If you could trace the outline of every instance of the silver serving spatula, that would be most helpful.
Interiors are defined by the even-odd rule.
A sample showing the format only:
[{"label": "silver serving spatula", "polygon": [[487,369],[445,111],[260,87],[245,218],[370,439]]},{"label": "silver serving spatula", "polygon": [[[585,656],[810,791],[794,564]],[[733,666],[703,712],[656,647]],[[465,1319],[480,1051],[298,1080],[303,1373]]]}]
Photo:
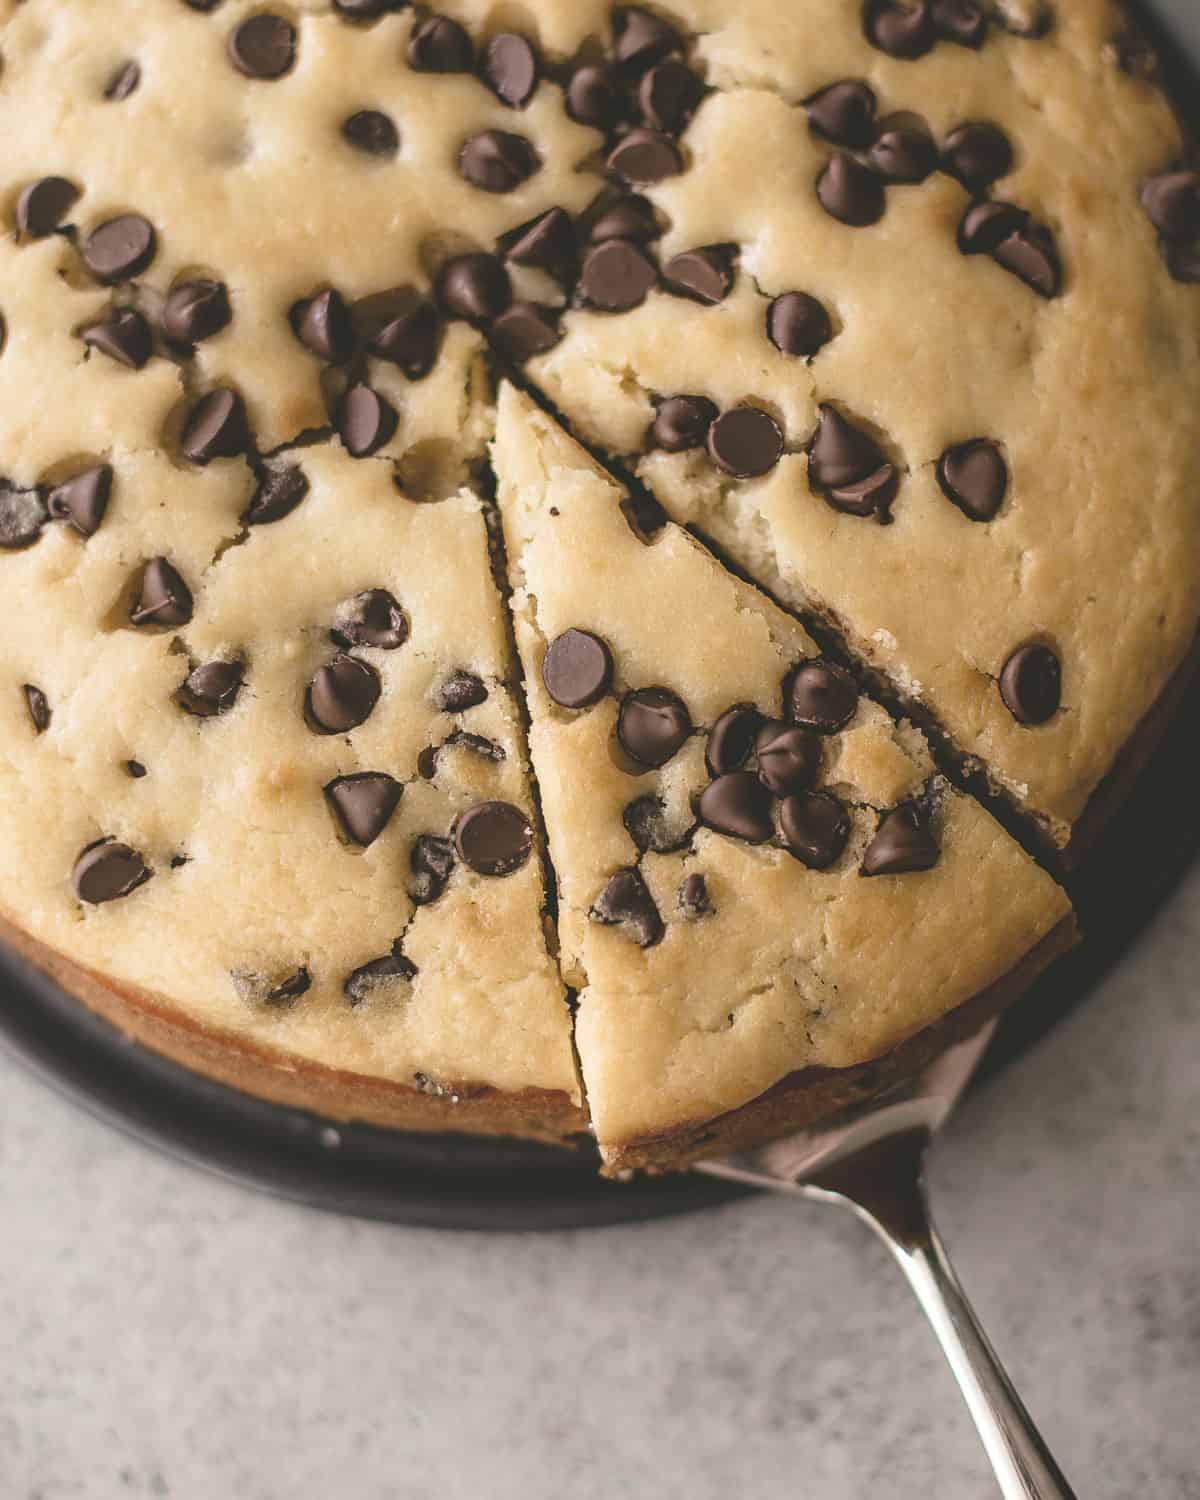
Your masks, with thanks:
[{"label": "silver serving spatula", "polygon": [[933,1137],[950,1114],[983,1055],[995,1029],[994,1021],[968,1040],[948,1049],[926,1070],[877,1099],[849,1109],[807,1130],[769,1144],[696,1164],[697,1171],[774,1192],[792,1193],[849,1207],[881,1237],[903,1270],[946,1355],[986,1450],[1005,1500],[1075,1500],[1072,1492],[1006,1374],[970,1306],[932,1222],[924,1181],[924,1155]]}]

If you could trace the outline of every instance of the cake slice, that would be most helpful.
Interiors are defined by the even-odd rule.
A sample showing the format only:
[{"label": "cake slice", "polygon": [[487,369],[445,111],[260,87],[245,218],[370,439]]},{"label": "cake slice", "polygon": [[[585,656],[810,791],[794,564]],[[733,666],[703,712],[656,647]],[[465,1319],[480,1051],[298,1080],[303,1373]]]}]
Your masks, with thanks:
[{"label": "cake slice", "polygon": [[670,522],[649,539],[636,530],[620,490],[546,414],[509,384],[501,392],[493,458],[513,592],[512,609],[532,720],[530,744],[557,882],[562,971],[579,993],[576,1038],[592,1119],[608,1169],[679,1164],[705,1148],[788,1129],[917,1062],[947,1036],[1012,997],[1073,939],[1073,921],[1067,897],[984,810],[937,775],[921,735],[866,699],[788,614],[725,570],[683,530]]}]

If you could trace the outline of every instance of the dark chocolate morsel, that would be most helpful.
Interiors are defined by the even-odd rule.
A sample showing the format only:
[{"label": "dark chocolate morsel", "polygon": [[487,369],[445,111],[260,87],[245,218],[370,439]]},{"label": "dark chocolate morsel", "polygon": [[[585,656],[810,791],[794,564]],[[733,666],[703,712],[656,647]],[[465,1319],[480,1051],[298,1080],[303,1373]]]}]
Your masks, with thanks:
[{"label": "dark chocolate morsel", "polygon": [[510,132],[489,129],[471,136],[463,143],[458,156],[459,170],[464,179],[484,191],[501,194],[513,191],[536,172],[541,164],[540,157],[526,137]]},{"label": "dark chocolate morsel", "polygon": [[725,472],[739,478],[758,477],[768,472],[782,457],[784,442],[783,434],[777,422],[766,412],[755,406],[738,406],[721,413],[709,426],[706,442],[710,459]]},{"label": "dark chocolate morsel", "polygon": [[45,237],[57,229],[81,195],[81,190],[72,182],[60,176],[49,176],[30,183],[24,188],[18,198],[16,206],[16,222],[19,233],[34,238]]},{"label": "dark chocolate morsel", "polygon": [[591,223],[588,233],[589,242],[595,244],[614,239],[632,241],[638,243],[649,243],[660,237],[662,232],[655,217],[653,207],[646,198],[637,194],[625,194],[601,210]]},{"label": "dark chocolate morsel", "polygon": [[833,663],[818,658],[801,662],[784,681],[784,701],[787,717],[792,721],[826,734],[834,733],[843,728],[853,717],[858,705],[858,688],[847,672]]},{"label": "dark chocolate morsel", "polygon": [[773,719],[762,726],[757,736],[755,746],[759,779],[776,797],[785,797],[810,788],[818,777],[821,768],[822,754],[819,739],[812,730]]},{"label": "dark chocolate morsel", "polygon": [[700,873],[693,873],[685,877],[680,886],[677,899],[680,913],[686,918],[694,919],[713,913],[713,908],[707,887],[705,876]]},{"label": "dark chocolate morsel", "polygon": [[812,357],[834,337],[833,328],[828,313],[817,299],[804,292],[792,291],[783,294],[772,301],[767,309],[767,333],[771,343],[783,353],[803,357]]},{"label": "dark chocolate morsel", "polygon": [[560,208],[555,207],[518,226],[501,237],[499,244],[508,263],[545,270],[554,275],[563,275],[573,264],[576,251],[575,231],[570,215]]},{"label": "dark chocolate morsel", "polygon": [[876,107],[876,96],[870,86],[862,80],[849,79],[833,83],[803,101],[810,127],[815,134],[838,145],[859,149],[869,146],[873,136]]},{"label": "dark chocolate morsel", "polygon": [[1061,666],[1057,656],[1047,645],[1029,644],[1018,648],[1007,659],[1001,673],[999,684],[1002,699],[1017,722],[1027,726],[1039,725],[1049,720],[1059,709],[1061,701]]},{"label": "dark chocolate morsel", "polygon": [[371,455],[389,441],[396,429],[398,419],[395,410],[379,392],[364,382],[359,382],[347,388],[338,405],[336,425],[340,437],[347,451],[352,457],[361,458]]},{"label": "dark chocolate morsel", "polygon": [[1001,243],[1022,228],[1028,222],[1028,214],[1014,204],[995,200],[973,203],[966,211],[959,225],[957,236],[958,248],[963,255],[992,254]]},{"label": "dark chocolate morsel", "polygon": [[488,43],[481,61],[481,74],[488,87],[505,103],[514,108],[523,108],[532,96],[538,81],[539,66],[536,52],[526,37],[513,33],[499,33]]},{"label": "dark chocolate morsel", "polygon": [[761,843],[771,838],[774,832],[771,792],[753,772],[735,771],[718,777],[703,789],[697,802],[697,812],[703,824],[721,833],[753,843]]},{"label": "dark chocolate morsel", "polygon": [[441,339],[441,320],[432,303],[422,302],[388,322],[372,338],[368,346],[371,354],[397,365],[409,380],[418,380],[428,374],[435,364]]},{"label": "dark chocolate morsel", "polygon": [[178,698],[180,705],[193,715],[200,717],[212,717],[227,712],[235,703],[243,684],[244,666],[240,661],[215,660],[197,667],[188,676],[179,689]]},{"label": "dark chocolate morsel", "polygon": [[586,64],[574,69],[565,86],[566,113],[576,122],[605,131],[611,128],[621,116],[623,108],[621,94],[607,69],[602,66]]},{"label": "dark chocolate morsel", "polygon": [[672,53],[682,50],[682,42],[678,33],[666,22],[640,7],[624,7],[614,10],[612,19],[613,33],[613,54],[619,66],[632,72],[639,72]]},{"label": "dark chocolate morsel", "polygon": [[361,592],[341,602],[336,608],[331,633],[332,640],[343,647],[364,646],[387,650],[397,649],[408,639],[409,625],[401,606],[388,590],[373,588]]},{"label": "dark chocolate morsel", "polygon": [[818,425],[808,447],[810,481],[819,490],[834,490],[852,486],[874,474],[888,462],[875,441],[849,422],[832,406],[822,403],[818,409]]},{"label": "dark chocolate morsel", "polygon": [[140,371],[149,360],[153,351],[153,343],[150,325],[142,313],[132,308],[116,309],[104,320],[83,328],[80,335],[85,345],[105,355],[129,369]]},{"label": "dark chocolate morsel", "polygon": [[904,804],[883,815],[873,837],[865,848],[859,872],[864,876],[896,875],[926,871],[938,863],[940,851],[929,827],[927,818],[912,804]]},{"label": "dark chocolate morsel", "polygon": [[156,233],[149,221],[137,214],[126,214],[103,222],[89,234],[83,243],[81,253],[88,268],[101,281],[112,284],[130,279],[148,267],[158,250]]},{"label": "dark chocolate morsel", "polygon": [[460,669],[444,680],[438,691],[438,705],[445,712],[458,714],[479,705],[488,700],[488,690],[482,679],[473,673]]},{"label": "dark chocolate morsel", "polygon": [[180,345],[189,346],[213,336],[225,328],[231,320],[231,310],[227,288],[223,283],[207,279],[196,279],[177,284],[168,295],[163,306],[162,319],[163,330],[171,340]]},{"label": "dark chocolate morsel", "polygon": [[649,128],[675,134],[681,129],[700,98],[701,86],[695,74],[679,59],[668,59],[646,71],[640,81],[638,88],[638,104],[642,119]]},{"label": "dark chocolate morsel", "polygon": [[706,765],[711,776],[716,777],[738,769],[745,765],[754,750],[758,734],[764,723],[764,717],[754,705],[747,703],[733,706],[720,715],[709,734],[706,750]]},{"label": "dark chocolate morsel", "polygon": [[515,363],[521,363],[554,347],[562,337],[559,309],[530,301],[519,300],[514,302],[492,322],[490,331],[492,339],[500,352]]},{"label": "dark chocolate morsel", "polygon": [[649,890],[638,869],[628,866],[619,870],[610,877],[593,904],[590,914],[592,920],[605,925],[621,925],[641,948],[647,948],[656,945],[663,936],[664,926]]},{"label": "dark chocolate morsel", "polygon": [[46,507],[40,492],[35,489],[23,490],[0,478],[0,549],[15,550],[31,545],[38,539],[47,517]]},{"label": "dark chocolate morsel", "polygon": [[138,590],[130,609],[130,621],[136,626],[178,626],[191,621],[194,606],[191,591],[175,568],[164,557],[157,557],[146,564]]},{"label": "dark chocolate morsel", "polygon": [[360,772],[335,778],[325,785],[324,793],[344,832],[351,841],[363,847],[371,845],[383,831],[400,801],[403,790],[402,784],[384,772]]},{"label": "dark chocolate morsel", "polygon": [[241,396],[231,389],[222,387],[214,390],[205,396],[194,406],[185,423],[181,439],[182,453],[193,463],[203,466],[215,458],[234,457],[245,453],[250,448],[251,440],[245,408]]},{"label": "dark chocolate morsel", "polygon": [[437,279],[438,299],[449,314],[476,323],[485,323],[493,319],[508,306],[511,299],[511,287],[507,271],[499,257],[476,252],[452,258],[442,267]]},{"label": "dark chocolate morsel", "polygon": [[893,465],[885,463],[863,479],[847,485],[835,486],[826,492],[825,498],[833,508],[847,514],[864,517],[876,514],[886,517],[899,486],[899,474]]},{"label": "dark chocolate morsel", "polygon": [[43,734],[51,722],[51,710],[45,693],[35,685],[27,683],[22,686],[28,714],[37,735]]},{"label": "dark chocolate morsel", "polygon": [[673,830],[667,820],[662,802],[652,794],[646,794],[627,804],[622,815],[623,824],[637,848],[642,852],[668,853],[684,847],[690,839],[692,828]]},{"label": "dark chocolate morsel", "polygon": [[341,733],[360,725],[368,718],[378,702],[381,692],[380,677],[373,667],[356,657],[340,654],[316,672],[306,693],[307,718],[320,733]]},{"label": "dark chocolate morsel", "polygon": [[678,295],[683,295],[703,304],[713,305],[723,300],[732,289],[734,281],[734,246],[715,245],[682,252],[671,258],[663,268],[662,277],[666,289]]},{"label": "dark chocolate morsel", "polygon": [[410,867],[415,878],[410,893],[416,905],[428,904],[438,899],[444,891],[454,868],[455,860],[454,845],[450,839],[430,834],[421,834],[416,839],[410,854]]},{"label": "dark chocolate morsel", "polygon": [[1008,486],[1008,468],[998,445],[989,438],[976,438],[947,448],[938,460],[937,477],[944,494],[971,520],[982,522],[990,520],[998,513]]},{"label": "dark chocolate morsel", "polygon": [[1193,240],[1200,236],[1200,171],[1193,169],[1181,169],[1150,178],[1143,185],[1140,192],[1141,205],[1154,226],[1166,239],[1180,242]]},{"label": "dark chocolate morsel", "polygon": [[581,709],[598,701],[610,689],[613,666],[610,650],[603,640],[586,630],[571,628],[556,637],[548,647],[542,663],[542,680],[553,701],[566,708]]},{"label": "dark chocolate morsel", "polygon": [[399,149],[400,136],[394,120],[382,110],[364,109],[352,113],[341,125],[341,134],[347,143],[364,154],[380,158],[394,156]]},{"label": "dark chocolate morsel", "polygon": [[113,481],[113,471],[110,465],[104,464],[88,468],[66,480],[51,490],[47,501],[49,513],[53,518],[67,521],[82,536],[89,537],[97,531],[106,513]]},{"label": "dark chocolate morsel", "polygon": [[999,243],[993,252],[994,259],[1041,297],[1049,299],[1057,296],[1061,288],[1061,268],[1051,230],[1042,225],[1029,221]]},{"label": "dark chocolate morsel", "polygon": [[485,876],[506,876],[526,864],[533,847],[532,828],[524,813],[510,804],[502,801],[487,801],[476,805],[459,815],[455,822],[452,837],[458,857],[470,868]]},{"label": "dark chocolate morsel", "polygon": [[620,706],[617,725],[617,737],[624,750],[639,764],[652,767],[661,767],[678,752],[693,730],[688,708],[675,693],[664,687],[650,687],[627,693]]},{"label": "dark chocolate morsel", "polygon": [[441,73],[469,72],[473,63],[473,48],[469,35],[460,24],[446,17],[430,15],[414,24],[408,48],[408,60],[411,67],[418,71]]},{"label": "dark chocolate morsel", "polygon": [[230,34],[228,42],[229,55],[237,69],[249,78],[275,80],[286,74],[294,64],[296,45],[296,32],[292,24],[284,18],[265,12],[252,15],[237,26]]},{"label": "dark chocolate morsel", "polygon": [[871,44],[892,57],[908,60],[919,58],[929,51],[937,40],[928,0],[866,0],[864,7],[864,33]]},{"label": "dark chocolate morsel", "polygon": [[503,747],[487,737],[460,729],[455,729],[447,737],[442,746],[437,748],[460,748],[485,760],[501,764],[506,758],[506,753]]},{"label": "dark chocolate morsel", "polygon": [[867,154],[870,166],[886,183],[913,184],[922,182],[932,174],[938,163],[938,150],[932,139],[925,131],[907,126],[889,126],[878,133]]},{"label": "dark chocolate morsel", "polygon": [[780,827],[786,848],[808,868],[824,870],[838,858],[846,846],[850,829],[850,821],[845,809],[837,799],[825,792],[802,792],[784,799],[780,807]]},{"label": "dark chocolate morsel", "polygon": [[974,0],[932,0],[931,11],[934,26],[939,37],[962,46],[975,49],[981,46],[986,36],[988,17],[981,5]]},{"label": "dark chocolate morsel", "polygon": [[638,127],[628,131],[609,152],[606,162],[608,169],[625,180],[640,183],[653,183],[681,173],[685,167],[678,147],[670,136],[658,131]]},{"label": "dark chocolate morsel", "polygon": [[680,395],[667,398],[659,404],[651,430],[651,439],[656,446],[668,452],[679,452],[703,446],[710,426],[719,413],[716,405],[703,396]]},{"label": "dark chocolate morsel", "polygon": [[309,990],[312,983],[311,975],[307,967],[301,967],[268,990],[264,997],[265,1004],[276,1006],[284,1006],[299,998]]},{"label": "dark chocolate morsel", "polygon": [[653,262],[635,242],[621,239],[607,239],[589,249],[584,259],[580,279],[580,289],[588,304],[609,311],[625,311],[639,305],[657,282],[658,272]]},{"label": "dark chocolate morsel", "polygon": [[274,523],[289,515],[309,492],[309,483],[302,469],[292,464],[268,466],[263,472],[257,488],[242,518],[244,524],[250,526]]},{"label": "dark chocolate morsel", "polygon": [[129,776],[133,779],[143,779],[147,774],[147,769],[145,765],[135,759],[130,759],[125,762],[126,769]]},{"label": "dark chocolate morsel", "polygon": [[988,122],[965,123],[952,131],[946,139],[941,154],[941,169],[957,180],[972,193],[982,193],[1011,170],[1013,162],[1012,148],[1006,135],[999,127]]},{"label": "dark chocolate morsel", "polygon": [[337,363],[348,359],[353,346],[353,331],[349,310],[341,294],[335,289],[329,288],[295,303],[289,312],[289,320],[298,339],[313,353],[323,360]]},{"label": "dark chocolate morsel", "polygon": [[88,845],[77,858],[72,874],[72,883],[77,897],[86,904],[98,905],[126,896],[149,879],[152,873],[139,852],[127,845],[109,837]]},{"label": "dark chocolate morsel", "polygon": [[830,216],[851,227],[864,227],[876,223],[883,215],[886,205],[884,184],[878,175],[849,155],[838,153],[829,162],[817,177],[816,192],[818,200]]},{"label": "dark chocolate morsel", "polygon": [[343,992],[353,1008],[363,1004],[377,991],[386,992],[395,990],[402,984],[406,985],[414,979],[418,972],[415,965],[396,948],[388,955],[370,961],[351,972],[343,984]]}]

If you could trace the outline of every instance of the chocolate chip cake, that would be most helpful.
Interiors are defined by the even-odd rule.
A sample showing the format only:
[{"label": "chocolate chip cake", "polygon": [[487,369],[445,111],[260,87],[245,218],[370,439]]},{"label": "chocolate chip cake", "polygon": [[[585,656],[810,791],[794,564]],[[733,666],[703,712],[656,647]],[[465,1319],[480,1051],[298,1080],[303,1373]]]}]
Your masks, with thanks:
[{"label": "chocolate chip cake", "polygon": [[[0,130],[5,146],[0,318],[0,935],[135,1038],[236,1087],[341,1119],[564,1139],[594,1128],[608,1169],[680,1166],[705,1150],[782,1131],[885,1086],[1016,995],[1074,936],[1069,900],[1042,865],[1078,853],[1186,677],[1200,612],[1200,515],[1192,490],[1200,384],[1200,172],[1155,79],[1153,58],[1111,0],[680,0],[648,7],[536,0],[516,11],[450,0],[436,12],[391,0],[0,0]],[[1006,802],[1006,833],[976,794]]]}]

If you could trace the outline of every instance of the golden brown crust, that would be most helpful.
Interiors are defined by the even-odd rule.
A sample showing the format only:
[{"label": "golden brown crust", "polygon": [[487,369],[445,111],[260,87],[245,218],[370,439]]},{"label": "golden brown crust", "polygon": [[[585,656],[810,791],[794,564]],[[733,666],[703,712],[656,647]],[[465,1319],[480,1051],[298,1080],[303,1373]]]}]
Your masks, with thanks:
[{"label": "golden brown crust", "polygon": [[856,1067],[836,1070],[810,1068],[791,1074],[754,1101],[715,1120],[702,1121],[662,1134],[629,1141],[606,1151],[605,1175],[614,1175],[632,1169],[659,1172],[684,1168],[703,1158],[784,1136],[881,1092],[926,1067],[943,1049],[968,1036],[1018,998],[1040,974],[1079,939],[1074,914],[1063,919],[1007,974],[954,1011],[881,1056]]},{"label": "golden brown crust", "polygon": [[343,1121],[353,1120],[409,1131],[510,1135],[556,1143],[587,1128],[586,1113],[563,1092],[533,1089],[510,1092],[470,1083],[448,1085],[440,1080],[436,1090],[425,1091],[392,1081],[325,1067],[195,1023],[162,997],[101,977],[40,943],[0,915],[0,941],[133,1040],[198,1073],[261,1098]]}]

